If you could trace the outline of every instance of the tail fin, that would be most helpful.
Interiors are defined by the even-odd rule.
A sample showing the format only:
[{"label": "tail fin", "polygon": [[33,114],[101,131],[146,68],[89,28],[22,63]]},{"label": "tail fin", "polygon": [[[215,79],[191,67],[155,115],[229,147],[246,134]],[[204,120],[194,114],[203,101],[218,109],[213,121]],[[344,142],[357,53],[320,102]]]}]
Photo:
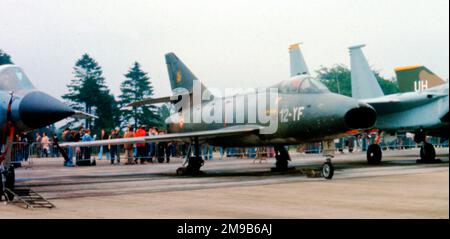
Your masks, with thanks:
[{"label": "tail fin", "polygon": [[292,76],[301,75],[309,75],[309,71],[304,59],[302,53],[300,49],[300,44],[302,43],[296,43],[298,44],[294,44],[289,47],[290,60],[290,64],[291,78]]},{"label": "tail fin", "polygon": [[440,85],[446,83],[446,82],[424,66],[405,66],[403,67],[396,67],[395,69],[396,75],[400,90],[404,92],[420,91],[424,89],[429,88]]},{"label": "tail fin", "polygon": [[[187,90],[192,94],[194,82],[197,78],[174,53],[167,53],[165,56],[171,87],[172,91],[176,93],[177,89],[183,88]],[[200,83],[201,84],[202,92],[207,89],[204,85]]]},{"label": "tail fin", "polygon": [[358,99],[366,99],[379,97],[384,95],[384,94],[375,76],[371,70],[367,61],[361,49],[364,45],[358,45],[356,46],[349,47],[350,52],[351,64],[351,77],[352,93],[352,97]]}]

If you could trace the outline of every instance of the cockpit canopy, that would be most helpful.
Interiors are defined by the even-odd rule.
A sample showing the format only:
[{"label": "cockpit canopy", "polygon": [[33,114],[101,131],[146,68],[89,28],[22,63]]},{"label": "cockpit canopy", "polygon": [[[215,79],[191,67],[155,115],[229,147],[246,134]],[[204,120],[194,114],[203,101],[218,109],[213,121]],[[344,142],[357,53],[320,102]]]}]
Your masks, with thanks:
[{"label": "cockpit canopy", "polygon": [[274,87],[278,87],[279,93],[290,94],[309,94],[322,93],[326,93],[330,92],[328,88],[318,80],[310,76],[294,76],[288,80],[281,82]]},{"label": "cockpit canopy", "polygon": [[36,88],[34,86],[29,79],[25,74],[21,68],[15,65],[3,65],[1,66],[0,67],[0,90],[7,91],[17,91],[25,89],[32,89]]}]

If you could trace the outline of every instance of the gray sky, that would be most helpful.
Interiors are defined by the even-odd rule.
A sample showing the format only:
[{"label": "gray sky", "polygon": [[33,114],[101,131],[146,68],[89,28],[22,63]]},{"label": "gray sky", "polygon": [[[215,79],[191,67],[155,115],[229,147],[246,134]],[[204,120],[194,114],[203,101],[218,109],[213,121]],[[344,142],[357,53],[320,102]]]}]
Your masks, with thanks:
[{"label": "gray sky", "polygon": [[15,63],[23,67],[28,75],[37,87],[57,97],[67,92],[66,85],[71,81],[73,64],[85,51],[95,58],[103,68],[107,84],[117,97],[123,76],[134,61],[138,61],[151,76],[156,96],[169,95],[170,89],[164,57],[166,52],[175,52],[208,87],[245,87],[268,86],[289,77],[288,45],[302,40],[304,56],[310,69],[315,70],[321,65],[328,66],[338,63],[349,65],[348,46],[361,43],[368,44],[364,51],[371,65],[387,77],[393,76],[394,66],[423,64],[445,79],[449,76],[449,0],[362,0],[266,1],[259,0],[237,1],[216,1],[206,0],[184,1],[165,1],[59,0],[0,0],[0,47],[12,56]]}]

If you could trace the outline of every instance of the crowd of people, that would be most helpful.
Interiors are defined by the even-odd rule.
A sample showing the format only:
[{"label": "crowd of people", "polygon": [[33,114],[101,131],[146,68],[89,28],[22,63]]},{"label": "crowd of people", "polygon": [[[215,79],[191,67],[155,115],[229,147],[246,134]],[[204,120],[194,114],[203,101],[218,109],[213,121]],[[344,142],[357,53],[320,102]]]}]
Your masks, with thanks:
[{"label": "crowd of people", "polygon": [[[190,145],[188,143],[168,142],[153,142],[127,143],[120,145],[106,145],[95,147],[70,147],[63,149],[58,149],[58,139],[55,133],[50,136],[46,132],[37,134],[33,137],[26,133],[14,136],[13,161],[20,167],[20,162],[28,160],[31,153],[33,157],[61,157],[61,153],[64,158],[64,166],[71,167],[75,165],[81,166],[96,165],[96,160],[107,160],[113,165],[124,164],[126,165],[170,162],[170,157],[184,157],[188,154]],[[106,140],[124,138],[142,137],[156,135],[166,134],[167,132],[158,128],[141,125],[135,130],[133,126],[129,126],[123,131],[119,128],[108,130],[102,129],[97,134],[93,134],[90,129],[86,129],[81,126],[76,129],[67,128],[62,132],[60,142],[86,142],[96,140]],[[405,148],[414,146],[413,140],[407,136],[399,136],[394,143],[389,144],[385,143],[382,136],[375,137],[368,134],[364,134],[335,140],[336,150],[341,151],[346,147],[350,153],[354,151],[365,151],[368,145],[377,141],[383,147]],[[201,150],[201,154],[204,160],[213,160],[213,152],[218,152],[221,160],[224,157],[250,158],[267,157],[274,157],[275,153],[273,147],[245,148],[230,148],[214,147],[207,145],[202,145]],[[311,144],[299,145],[296,152],[313,153],[321,153],[321,143]]]},{"label": "crowd of people", "polygon": [[[153,163],[155,159],[160,163],[166,162],[169,163],[171,156],[175,156],[176,151],[174,147],[176,147],[174,142],[152,142],[148,143],[127,144],[119,145],[107,145],[99,146],[98,155],[97,159],[101,160],[104,158],[112,164],[121,164],[121,155],[122,149],[124,150],[123,163],[127,165]],[[66,128],[62,134],[62,142],[86,142],[94,140],[106,140],[124,138],[143,137],[153,135],[164,134],[165,130],[159,130],[155,127],[148,127],[143,125],[134,130],[133,126],[128,126],[123,133],[118,127],[109,131],[102,128],[97,137],[93,137],[90,130],[82,127],[78,128],[78,130],[73,130]],[[70,147],[66,149],[67,157],[64,164],[66,166],[73,166],[73,159],[75,156],[75,161],[77,165],[94,165],[96,160],[92,161],[92,147],[80,147],[72,148]]]}]

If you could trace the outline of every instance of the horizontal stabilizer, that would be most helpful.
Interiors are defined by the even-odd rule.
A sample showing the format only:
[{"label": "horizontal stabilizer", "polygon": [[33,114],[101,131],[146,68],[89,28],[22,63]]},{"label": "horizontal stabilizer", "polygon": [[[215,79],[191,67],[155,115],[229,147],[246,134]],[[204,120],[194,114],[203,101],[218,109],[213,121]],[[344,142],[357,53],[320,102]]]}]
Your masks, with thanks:
[{"label": "horizontal stabilizer", "polygon": [[78,119],[97,119],[100,117],[91,114],[85,113],[87,112],[78,111],[76,110],[74,115],[70,116],[73,118]]},{"label": "horizontal stabilizer", "polygon": [[172,99],[173,96],[164,96],[166,97],[154,98],[145,98],[145,99],[133,102],[125,106],[126,107],[137,107],[145,105],[157,104],[162,103],[168,103],[172,101],[173,100],[175,100],[179,97],[176,97],[176,95],[174,99]]}]

